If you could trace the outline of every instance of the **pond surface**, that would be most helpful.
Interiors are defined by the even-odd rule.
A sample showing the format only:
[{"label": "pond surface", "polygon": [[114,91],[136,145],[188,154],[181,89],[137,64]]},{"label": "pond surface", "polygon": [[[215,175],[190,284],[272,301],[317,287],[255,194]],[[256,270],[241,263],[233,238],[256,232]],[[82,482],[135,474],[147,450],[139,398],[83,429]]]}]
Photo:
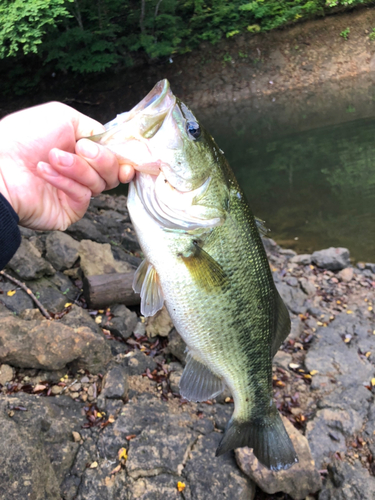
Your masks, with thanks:
[{"label": "pond surface", "polygon": [[[285,248],[292,248],[301,253],[307,253],[332,246],[348,247],[353,260],[375,262],[375,109],[373,96],[374,90],[371,82],[363,93],[347,92],[340,96],[338,92],[331,96],[327,90],[313,98],[299,96],[299,102],[295,112],[291,111],[288,124],[281,120],[279,114],[292,105],[293,95],[282,97],[277,109],[273,109],[269,102],[246,108],[236,104],[235,117],[230,117],[230,108],[211,110],[212,116],[206,112],[203,121],[225,154],[231,165],[255,215],[266,221],[266,227],[271,230],[269,235]],[[324,100],[317,105],[317,99],[324,96]],[[276,98],[273,102],[276,107]]]}]

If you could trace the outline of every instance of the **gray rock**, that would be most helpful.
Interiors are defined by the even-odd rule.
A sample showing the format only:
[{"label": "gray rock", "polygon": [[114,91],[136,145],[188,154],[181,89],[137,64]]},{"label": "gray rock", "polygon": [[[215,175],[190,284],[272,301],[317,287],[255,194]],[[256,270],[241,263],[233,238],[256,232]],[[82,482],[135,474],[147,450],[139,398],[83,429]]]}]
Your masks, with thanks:
[{"label": "gray rock", "polygon": [[131,223],[127,223],[123,224],[124,229],[121,234],[121,243],[123,247],[127,250],[131,252],[139,252],[141,249],[135,232],[133,227]]},{"label": "gray rock", "polygon": [[22,280],[30,280],[39,278],[45,275],[53,275],[55,271],[51,264],[42,258],[41,254],[34,245],[32,245],[27,239],[23,239],[20,246],[16,253],[8,264],[7,267],[14,271]]},{"label": "gray rock", "polygon": [[319,251],[314,252],[311,257],[313,263],[319,267],[333,271],[344,269],[350,265],[350,254],[348,249],[339,247],[340,248],[330,247],[330,248]]},{"label": "gray rock", "polygon": [[318,468],[322,469],[326,464],[331,462],[333,455],[337,452],[346,452],[346,438],[353,435],[354,433],[359,432],[363,425],[364,420],[355,411],[351,410],[324,409],[319,411],[313,420],[307,423],[306,436],[310,445],[312,455]]},{"label": "gray rock", "polygon": [[265,492],[271,494],[281,491],[288,494],[295,500],[304,500],[307,495],[315,493],[321,489],[322,485],[320,475],[312,458],[307,439],[295,429],[288,419],[282,417],[284,424],[293,444],[298,457],[299,462],[288,469],[277,472],[272,471],[258,462],[252,451],[248,447],[237,449],[235,452],[237,462],[241,470]]},{"label": "gray rock", "polygon": [[304,313],[306,310],[305,302],[306,296],[299,288],[287,285],[286,283],[277,283],[276,286],[283,300],[287,306],[293,313],[297,314]]},{"label": "gray rock", "polygon": [[79,248],[79,255],[81,259],[81,268],[86,277],[96,275],[110,274],[118,272],[123,273],[131,271],[133,268],[128,263],[115,260],[112,253],[110,244],[102,244],[87,240],[81,240]]},{"label": "gray rock", "polygon": [[73,304],[70,311],[65,315],[62,318],[59,322],[72,328],[83,327],[87,327],[95,333],[101,334],[101,330],[87,310],[84,309],[74,304]]},{"label": "gray rock", "polygon": [[292,317],[291,320],[291,330],[288,339],[292,339],[295,340],[300,337],[304,330],[304,324],[298,316],[296,317]]},{"label": "gray rock", "polygon": [[300,285],[303,292],[309,296],[312,296],[316,294],[317,290],[313,282],[305,278],[301,278],[300,281]]},{"label": "gray rock", "polygon": [[291,263],[302,265],[307,265],[311,264],[311,254],[301,254],[293,256],[290,260],[290,264]]},{"label": "gray rock", "polygon": [[70,234],[74,238],[77,240],[90,240],[95,241],[99,243],[108,243],[109,241],[108,237],[105,234],[105,229],[100,224],[96,224],[85,216],[85,217],[71,225],[66,229],[66,233]]},{"label": "gray rock", "polygon": [[296,256],[297,256],[297,254],[294,250],[290,249],[282,249],[282,247],[279,251],[280,254],[288,257],[292,258]]},{"label": "gray rock", "polygon": [[59,231],[53,231],[46,237],[46,257],[56,270],[60,271],[71,268],[78,258],[78,254],[79,242],[75,240],[67,234]]},{"label": "gray rock", "polygon": [[0,331],[0,362],[10,364],[14,366],[29,368],[38,368],[50,370],[58,370],[70,363],[77,368],[88,369],[93,372],[98,372],[110,360],[110,350],[103,336],[94,333],[88,327],[71,328],[55,321],[25,321],[13,316],[2,318],[2,327]]},{"label": "gray rock", "polygon": [[[17,285],[7,281],[8,282],[0,283],[0,288],[3,293],[0,297],[1,302],[5,305],[7,309],[17,314],[19,314],[26,309],[31,309],[34,307],[34,303],[30,296],[24,291],[18,288]],[[16,291],[16,293],[10,296],[6,294],[10,291]]]},{"label": "gray rock", "polygon": [[[2,446],[9,446],[9,452],[0,454],[1,472],[7,477],[1,477],[0,486],[0,498],[8,499],[12,498],[61,499],[58,486],[73,464],[79,445],[72,441],[72,431],[79,431],[84,420],[81,414],[82,404],[74,402],[69,397],[49,398],[39,398],[25,394],[19,393],[15,396],[9,396],[0,400],[0,434],[5,433],[5,438],[1,435]],[[8,416],[10,409],[24,407],[27,411],[15,411],[11,420]],[[8,494],[3,494],[4,489]]]},{"label": "gray rock", "polygon": [[125,356],[123,361],[124,365],[127,369],[129,375],[139,375],[143,374],[148,367],[152,372],[157,366],[157,365],[154,359],[150,357],[145,355],[142,351],[133,351]]},{"label": "gray rock", "polygon": [[187,479],[190,485],[192,497],[197,500],[207,500],[207,491],[214,500],[226,500],[230,498],[238,500],[252,500],[255,495],[255,486],[237,467],[232,454],[228,453],[219,457],[215,457],[215,452],[222,436],[221,434],[214,432],[198,439],[189,455],[183,474]]},{"label": "gray rock", "polygon": [[195,442],[197,436],[190,429],[182,427],[164,415],[163,423],[160,422],[158,426],[146,426],[142,430],[135,438],[130,441],[128,454],[127,469],[128,473],[132,478],[136,478],[149,475],[155,475],[155,472],[167,472],[177,474],[184,461],[187,452]]},{"label": "gray rock", "polygon": [[265,248],[267,252],[275,251],[278,247],[278,246],[274,240],[270,238],[266,237],[262,237],[262,241]]},{"label": "gray rock", "polygon": [[167,353],[171,353],[173,355],[181,362],[183,366],[185,365],[186,355],[186,345],[182,338],[174,327],[169,335],[169,342],[166,351]]},{"label": "gray rock", "polygon": [[59,485],[55,474],[39,439],[18,426],[9,418],[2,417],[0,428],[0,440],[2,448],[6,453],[0,453],[0,498],[6,499],[15,498],[19,499],[24,498],[33,498],[37,500],[60,500]]},{"label": "gray rock", "polygon": [[111,476],[111,472],[115,466],[107,461],[103,461],[98,467],[93,469],[89,468],[84,471],[79,485],[78,494],[73,496],[74,500],[129,500],[127,489],[125,470],[123,470],[116,474]]},{"label": "gray rock", "polygon": [[55,313],[63,310],[66,303],[72,301],[77,294],[77,289],[67,277],[57,272],[56,275],[49,279],[43,278],[33,281],[28,282],[27,285],[32,291],[36,297],[40,301],[47,311]]},{"label": "gray rock", "polygon": [[117,365],[110,369],[106,374],[103,380],[101,396],[110,399],[120,399],[125,401],[127,397],[129,388],[127,378],[128,374],[126,368],[120,365]]},{"label": "gray rock", "polygon": [[279,350],[274,357],[273,362],[276,366],[279,366],[284,369],[287,370],[289,369],[289,365],[292,361],[292,357],[291,354],[289,354],[281,350]]},{"label": "gray rock", "polygon": [[371,271],[371,272],[375,274],[375,263],[366,263],[365,265],[365,269],[367,269]]},{"label": "gray rock", "polygon": [[182,497],[185,500],[190,500],[191,498],[190,489],[188,483],[183,491],[183,496],[178,492],[177,485],[179,481],[185,484],[183,476],[182,478],[167,474],[161,474],[155,477],[147,477],[141,478],[135,481],[129,481],[128,486],[128,492],[129,496],[126,500],[181,500]]},{"label": "gray rock", "polygon": [[328,465],[328,475],[327,482],[323,490],[319,496],[319,500],[374,500],[375,496],[375,478],[368,473],[367,469],[363,468],[359,462],[355,462],[354,466],[335,459],[333,463]]},{"label": "gray rock", "polygon": [[103,317],[102,327],[108,330],[115,335],[125,340],[129,338],[133,333],[138,321],[138,318],[136,313],[129,310],[125,305],[121,304],[122,305],[116,305],[111,307],[111,313],[113,314],[113,318]]}]

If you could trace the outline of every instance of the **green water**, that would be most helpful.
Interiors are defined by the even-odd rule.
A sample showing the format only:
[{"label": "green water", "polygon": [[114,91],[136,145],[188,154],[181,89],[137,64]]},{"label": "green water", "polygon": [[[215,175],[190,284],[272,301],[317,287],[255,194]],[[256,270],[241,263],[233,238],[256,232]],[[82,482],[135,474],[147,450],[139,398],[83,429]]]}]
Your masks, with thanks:
[{"label": "green water", "polygon": [[272,231],[268,234],[282,246],[306,253],[331,246],[349,247],[353,259],[375,262],[375,118],[357,120],[337,125],[283,135],[273,134],[255,138],[245,128],[228,134],[227,126],[223,134],[219,125],[211,124],[210,131],[226,155],[246,195],[254,214],[266,221],[266,226]]}]

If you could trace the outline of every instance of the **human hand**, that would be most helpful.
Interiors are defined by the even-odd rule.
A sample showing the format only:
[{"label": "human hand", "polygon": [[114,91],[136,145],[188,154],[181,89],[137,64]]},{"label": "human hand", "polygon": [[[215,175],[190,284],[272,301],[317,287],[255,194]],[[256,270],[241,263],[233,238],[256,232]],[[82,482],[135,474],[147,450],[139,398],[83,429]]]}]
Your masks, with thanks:
[{"label": "human hand", "polygon": [[52,102],[23,110],[7,116],[0,121],[0,193],[4,195],[18,215],[22,226],[43,230],[63,230],[83,216],[89,204],[91,196],[95,196],[104,190],[114,188],[121,182],[125,183],[131,181],[135,170],[129,165],[120,165],[115,155],[105,147],[84,138],[104,131],[104,127],[98,122],[61,103]]}]

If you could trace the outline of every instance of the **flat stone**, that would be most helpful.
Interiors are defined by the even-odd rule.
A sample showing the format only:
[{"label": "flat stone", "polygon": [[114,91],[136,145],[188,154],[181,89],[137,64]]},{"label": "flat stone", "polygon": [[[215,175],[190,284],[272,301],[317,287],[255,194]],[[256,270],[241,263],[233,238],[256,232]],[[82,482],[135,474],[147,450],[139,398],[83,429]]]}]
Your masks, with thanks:
[{"label": "flat stone", "polygon": [[184,475],[187,479],[190,485],[192,497],[197,500],[207,500],[207,492],[210,492],[210,498],[217,500],[237,499],[240,500],[252,500],[255,495],[255,484],[239,470],[231,453],[227,453],[219,457],[215,457],[215,453],[223,434],[213,432],[198,439],[193,448],[190,454],[184,470]]},{"label": "flat stone", "polygon": [[312,455],[318,468],[322,469],[326,464],[331,462],[333,455],[337,452],[346,452],[346,438],[351,436],[362,428],[364,421],[355,411],[350,409],[346,410],[328,409],[317,411],[315,418],[307,423],[306,432],[306,436],[310,445]]},{"label": "flat stone", "polygon": [[55,271],[51,264],[45,260],[35,246],[31,244],[28,240],[23,238],[20,246],[16,253],[7,265],[7,267],[14,271],[22,280],[30,280],[39,278],[45,275],[53,275]]},{"label": "flat stone", "polygon": [[311,264],[311,254],[300,254],[292,257],[290,260],[291,263],[302,265],[307,265]]},{"label": "flat stone", "polygon": [[[190,500],[191,498],[189,484],[185,484],[185,481],[183,477],[180,478],[169,474],[161,474],[155,477],[147,477],[141,478],[135,481],[129,481],[128,486],[128,493],[129,495],[128,500],[181,500],[182,497],[184,500]],[[177,488],[178,481],[186,485],[183,490],[183,498],[181,495]]]},{"label": "flat stone", "polygon": [[375,478],[369,474],[368,470],[363,467],[357,460],[354,465],[338,460],[334,460],[332,464],[329,464],[327,468],[328,472],[328,476],[327,481],[323,490],[319,495],[319,500],[373,500],[375,497]]},{"label": "flat stone", "polygon": [[288,469],[276,472],[270,470],[259,462],[250,449],[246,447],[237,449],[235,452],[237,462],[241,470],[265,492],[271,494],[281,491],[289,495],[295,500],[304,500],[308,494],[313,494],[320,490],[322,486],[320,475],[316,467],[312,457],[307,439],[296,429],[292,425],[287,418],[282,417],[284,424],[293,444],[298,457],[299,462]]},{"label": "flat stone", "polygon": [[168,336],[173,327],[173,323],[167,310],[164,305],[163,308],[154,316],[147,319],[146,330],[147,336],[150,338],[158,336],[164,337]]},{"label": "flat stone", "polygon": [[139,375],[143,374],[148,367],[152,372],[157,366],[155,361],[151,356],[146,356],[143,352],[139,351],[133,351],[125,356],[123,360],[124,365],[127,369],[129,375]]},{"label": "flat stone", "polygon": [[53,266],[56,270],[60,271],[71,268],[79,256],[78,254],[79,242],[75,240],[67,234],[59,231],[53,231],[46,237],[46,258]]},{"label": "flat stone", "polygon": [[133,268],[128,263],[115,260],[111,250],[110,244],[102,244],[87,240],[81,240],[79,248],[79,255],[81,259],[81,267],[83,272],[86,277],[88,276],[118,273],[123,273],[131,271]]},{"label": "flat stone", "polygon": [[316,264],[318,267],[326,269],[333,271],[344,269],[350,265],[350,254],[348,249],[339,247],[338,248],[330,247],[330,248],[314,252],[311,257],[312,263]]}]

